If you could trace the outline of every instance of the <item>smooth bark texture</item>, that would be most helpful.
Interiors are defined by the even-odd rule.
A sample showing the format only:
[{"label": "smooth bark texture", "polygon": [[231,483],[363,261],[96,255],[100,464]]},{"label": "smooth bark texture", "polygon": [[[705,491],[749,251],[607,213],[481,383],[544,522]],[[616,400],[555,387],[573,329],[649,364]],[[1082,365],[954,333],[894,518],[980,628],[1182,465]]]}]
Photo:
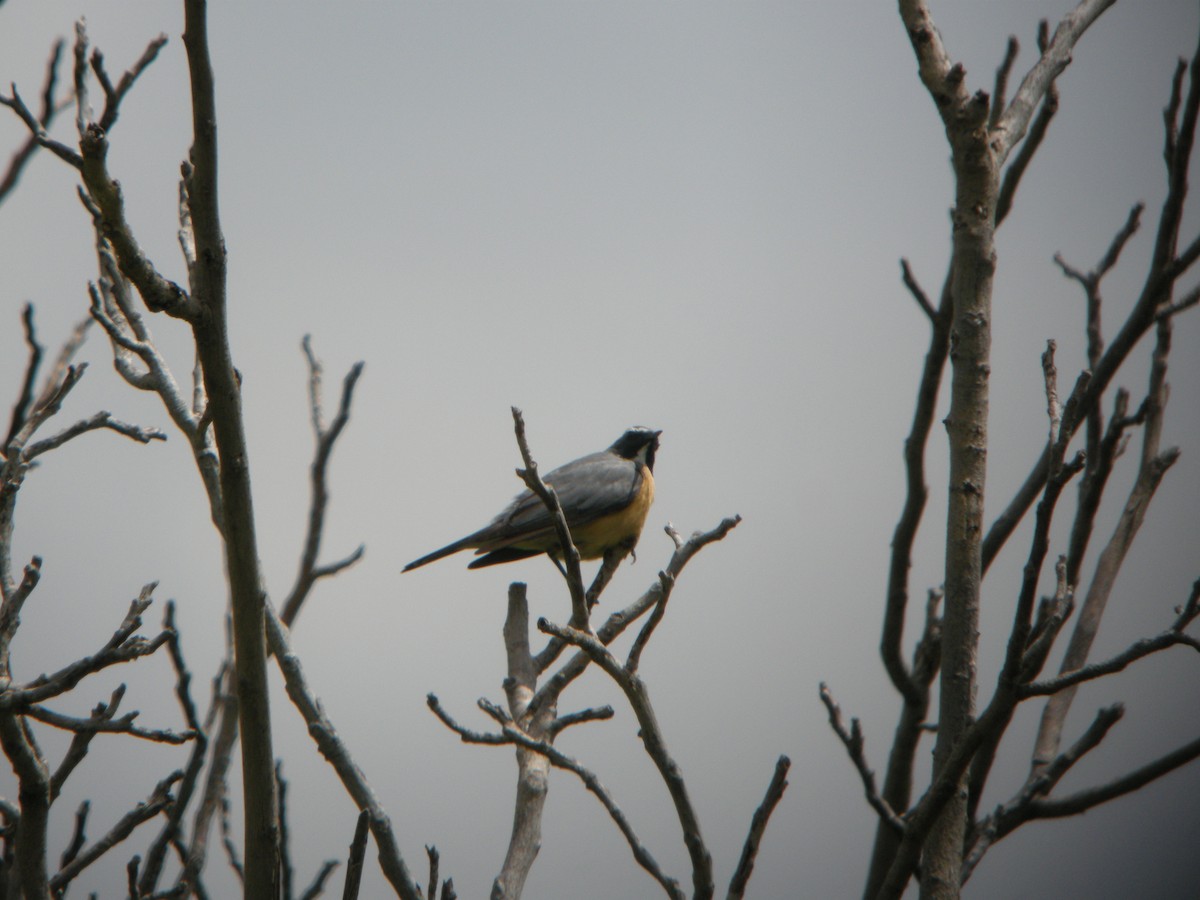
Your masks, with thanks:
[{"label": "smooth bark texture", "polygon": [[224,545],[233,614],[237,693],[241,735],[246,867],[244,889],[247,900],[268,900],[279,895],[279,833],[267,672],[263,583],[260,573],[239,380],[233,364],[227,334],[226,301],[226,257],[218,210],[216,120],[212,67],[208,49],[205,0],[188,0],[185,5],[185,43],[192,88],[193,134],[191,173],[186,185],[196,245],[196,261],[190,270],[192,302],[200,308],[193,329],[220,460],[220,481],[224,515]]}]

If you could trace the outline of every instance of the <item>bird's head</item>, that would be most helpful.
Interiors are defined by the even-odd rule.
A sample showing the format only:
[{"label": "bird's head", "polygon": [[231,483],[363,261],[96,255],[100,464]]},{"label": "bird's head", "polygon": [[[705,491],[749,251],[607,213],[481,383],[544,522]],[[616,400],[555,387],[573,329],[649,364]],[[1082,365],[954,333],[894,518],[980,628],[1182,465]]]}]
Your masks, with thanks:
[{"label": "bird's head", "polygon": [[656,453],[659,446],[659,436],[662,430],[655,430],[642,426],[634,426],[628,430],[610,446],[609,451],[623,458],[643,462],[652,472]]}]

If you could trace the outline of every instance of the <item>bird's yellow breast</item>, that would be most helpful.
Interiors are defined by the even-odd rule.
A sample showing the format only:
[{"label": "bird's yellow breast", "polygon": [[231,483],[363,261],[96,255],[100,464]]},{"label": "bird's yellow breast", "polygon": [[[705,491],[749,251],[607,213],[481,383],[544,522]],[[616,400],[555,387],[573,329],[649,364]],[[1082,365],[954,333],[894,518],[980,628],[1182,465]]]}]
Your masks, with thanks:
[{"label": "bird's yellow breast", "polygon": [[572,536],[582,559],[595,559],[601,557],[610,548],[625,544],[631,548],[636,545],[654,498],[654,481],[651,471],[644,466],[640,466],[641,484],[631,503],[617,512],[572,530]]}]

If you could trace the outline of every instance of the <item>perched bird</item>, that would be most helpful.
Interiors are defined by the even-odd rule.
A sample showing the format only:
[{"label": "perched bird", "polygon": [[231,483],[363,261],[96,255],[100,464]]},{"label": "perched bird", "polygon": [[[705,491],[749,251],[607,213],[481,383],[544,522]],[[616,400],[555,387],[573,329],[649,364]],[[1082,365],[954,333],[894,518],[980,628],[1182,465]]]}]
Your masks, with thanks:
[{"label": "perched bird", "polygon": [[[600,559],[609,548],[636,545],[654,496],[653,466],[661,432],[638,426],[629,429],[606,450],[590,454],[551,471],[543,480],[556,492],[581,559]],[[474,549],[478,558],[467,566],[472,569],[523,559],[544,553],[559,556],[559,545],[550,514],[541,500],[527,488],[485,527],[404,566],[405,572],[466,549]]]}]

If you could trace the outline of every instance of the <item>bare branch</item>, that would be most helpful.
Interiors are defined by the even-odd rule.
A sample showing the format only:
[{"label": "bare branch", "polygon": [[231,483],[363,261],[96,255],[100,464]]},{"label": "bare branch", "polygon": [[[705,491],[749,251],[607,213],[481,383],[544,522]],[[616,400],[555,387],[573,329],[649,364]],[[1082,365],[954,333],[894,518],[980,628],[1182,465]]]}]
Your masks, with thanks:
[{"label": "bare branch", "polygon": [[[587,653],[579,652],[542,685],[529,705],[529,715],[537,715],[541,710],[552,708],[563,690],[584,672],[592,659]],[[661,581],[656,581],[644,594],[624,609],[613,613],[595,633],[600,643],[607,645],[617,638],[630,625],[654,606],[663,587]],[[696,532],[673,553],[665,571],[676,580],[693,556],[710,543],[721,540],[742,521],[739,515],[724,520],[708,532]],[[538,673],[545,671],[561,651],[565,643],[552,641],[534,660]]]},{"label": "bare branch", "polygon": [[5,456],[10,462],[22,455],[27,443],[41,426],[60,411],[62,402],[82,377],[87,368],[87,363],[82,363],[77,366],[68,364],[60,374],[57,369],[49,375],[41,393],[17,433],[10,439],[5,451]]},{"label": "bare branch", "polygon": [[4,710],[0,715],[0,743],[17,779],[20,808],[18,826],[10,843],[15,865],[14,876],[26,897],[39,898],[50,898],[47,865],[47,851],[46,842],[50,801],[50,779],[45,764],[23,717]]},{"label": "bare branch", "polygon": [[511,743],[505,736],[500,734],[479,732],[468,728],[462,725],[442,706],[438,697],[430,692],[427,696],[427,705],[430,709],[443,723],[448,728],[458,734],[463,743],[490,745],[503,745]]},{"label": "bare branch", "polygon": [[82,169],[82,160],[79,154],[63,143],[50,138],[44,127],[27,107],[13,83],[11,87],[11,96],[0,95],[0,106],[5,106],[13,110],[23,121],[37,145],[46,149],[74,168]]},{"label": "bare branch", "polygon": [[900,262],[902,273],[902,281],[918,305],[932,323],[936,322],[937,314],[923,289],[917,281],[911,270],[910,265],[907,259],[902,258]]},{"label": "bare branch", "polygon": [[226,779],[238,733],[237,701],[233,685],[232,654],[227,646],[226,662],[213,680],[213,713],[207,727],[210,731],[218,709],[220,714],[220,722],[212,743],[211,760],[198,806],[194,814],[191,840],[186,852],[182,868],[176,880],[176,890],[183,892],[193,889],[198,883],[205,863],[212,821],[226,793]]},{"label": "bare branch", "polygon": [[662,620],[665,614],[666,605],[674,585],[674,580],[667,572],[660,572],[659,577],[662,588],[650,615],[635,639],[626,661],[625,668],[631,674],[636,672],[640,663],[640,659],[643,652],[658,625]]},{"label": "bare branch", "polygon": [[1041,799],[1030,802],[1028,818],[1055,818],[1077,815],[1103,803],[1135,791],[1179,767],[1200,757],[1200,739],[1197,739],[1107,784],[1058,799]]},{"label": "bare branch", "polygon": [[867,801],[880,818],[884,822],[898,834],[903,834],[905,826],[903,821],[877,791],[874,772],[870,768],[865,756],[865,740],[858,718],[852,718],[850,730],[846,729],[840,708],[835,702],[826,683],[821,683],[819,690],[820,699],[827,709],[830,725],[845,747],[862,781]]},{"label": "bare branch", "polygon": [[[1157,325],[1157,340],[1151,366],[1150,385],[1147,396],[1142,458],[1138,474],[1114,532],[1099,557],[1093,577],[1060,669],[1061,675],[1084,667],[1117,576],[1162,479],[1179,455],[1177,448],[1159,453],[1159,440],[1167,396],[1165,377],[1171,337],[1171,322],[1165,319]],[[1061,684],[1062,678],[1054,680],[1060,685],[1044,710],[1036,741],[1035,767],[1046,764],[1057,752],[1066,715],[1070,708],[1075,692],[1070,684]],[[1136,652],[1120,663],[1120,669],[1140,656]]]},{"label": "bare branch", "polygon": [[191,674],[185,662],[174,617],[175,603],[168,600],[164,613],[163,628],[168,635],[167,648],[176,677],[175,691],[184,719],[195,742],[176,791],[177,800],[166,813],[165,821],[157,837],[148,847],[138,886],[141,893],[148,896],[156,892],[168,846],[182,840],[181,823],[195,793],[207,756],[209,745],[209,732],[214,721],[219,702],[221,675],[215,680],[211,707],[206,721],[201,723],[190,693]]},{"label": "bare branch", "polygon": [[79,165],[88,194],[103,218],[105,236],[112,244],[122,272],[136,287],[148,309],[192,321],[200,315],[198,306],[179,285],[162,276],[142,251],[125,216],[123,195],[119,184],[112,178],[107,169],[106,160],[109,145],[106,133],[97,125],[89,125],[81,138],[82,161]]},{"label": "bare branch", "polygon": [[[50,798],[52,802],[58,797],[66,780],[87,754],[92,740],[96,736],[97,730],[83,730],[76,732],[65,754],[50,780]],[[112,694],[107,703],[100,703],[92,710],[91,719],[99,722],[108,721],[113,717],[125,693],[125,685],[120,685]]]},{"label": "bare branch", "polygon": [[[363,809],[359,814],[353,838],[350,846],[343,892],[343,900],[355,900],[358,896],[367,841],[369,819],[367,810]],[[430,885],[431,894],[434,888]]]},{"label": "bare branch", "polygon": [[989,128],[994,128],[998,125],[1006,100],[1008,81],[1019,52],[1019,43],[1015,35],[1009,35],[1005,55],[996,72],[993,93],[993,103],[989,123]]},{"label": "bare branch", "polygon": [[105,132],[110,131],[118,116],[120,103],[141,74],[156,58],[159,52],[168,40],[164,33],[151,41],[137,62],[122,75],[118,84],[114,88],[105,70],[103,56],[99,50],[92,51],[91,66],[105,94],[105,109],[98,124]]},{"label": "bare branch", "polygon": [[562,628],[543,618],[538,621],[539,630],[563,638],[581,649],[616,682],[625,694],[640,726],[639,734],[647,753],[655,764],[672,798],[692,865],[694,891],[699,896],[711,896],[713,889],[712,860],[703,839],[698,818],[690,800],[680,767],[670,755],[649,698],[645,684],[637,674],[624,669],[595,634],[570,627]]},{"label": "bare branch", "polygon": [[316,446],[310,473],[311,493],[308,528],[296,580],[281,609],[281,620],[291,626],[316,581],[335,574],[357,562],[366,550],[362,545],[344,559],[326,566],[317,566],[329,497],[327,475],[329,462],[335,445],[349,420],[354,389],[363,370],[363,362],[356,363],[345,376],[338,412],[328,428],[323,426],[321,387],[321,365],[313,353],[310,338],[306,334],[302,343],[310,373],[310,411]]},{"label": "bare branch", "polygon": [[142,625],[141,615],[152,602],[150,595],[157,583],[151,583],[144,587],[140,597],[132,602],[125,619],[106,645],[94,654],[71,663],[52,675],[43,675],[24,685],[12,687],[0,697],[0,710],[22,710],[70,690],[85,677],[110,666],[127,662],[152,654],[167,641],[169,636],[165,631],[150,640],[134,634]]},{"label": "bare branch", "polygon": [[606,706],[585,709],[577,712],[558,716],[550,725],[547,733],[551,741],[560,733],[569,727],[590,722],[612,719],[615,713],[611,706]]},{"label": "bare branch", "polygon": [[927,704],[927,691],[913,683],[905,664],[902,647],[904,626],[908,602],[908,581],[912,560],[912,551],[928,495],[925,473],[925,450],[935,413],[939,390],[948,355],[950,328],[953,305],[949,276],[943,284],[938,310],[932,319],[929,344],[919,385],[912,423],[903,451],[906,486],[905,500],[893,534],[880,651],[882,660],[894,687],[901,693],[908,708],[915,709]]},{"label": "bare branch", "polygon": [[26,343],[29,349],[29,356],[19,397],[13,409],[8,431],[0,450],[2,456],[15,435],[21,430],[33,400],[33,390],[44,349],[37,341],[33,315],[34,309],[32,303],[26,303],[22,312],[22,321]]},{"label": "bare branch", "polygon": [[60,857],[60,869],[70,864],[79,854],[86,842],[86,824],[90,809],[90,801],[84,800],[76,810],[75,823],[71,839]]},{"label": "bare branch", "polygon": [[[64,39],[59,39],[54,45],[46,67],[46,73],[42,91],[42,99],[41,110],[36,120],[43,133],[49,128],[55,116],[70,104],[59,104],[55,97],[58,78],[58,69],[65,43]],[[16,186],[25,167],[40,146],[35,132],[11,158],[7,169],[0,179],[0,204],[11,193]]]},{"label": "bare branch", "polygon": [[147,800],[140,803],[117,822],[106,835],[76,857],[69,865],[65,866],[49,881],[50,889],[58,894],[77,876],[109,850],[123,841],[140,825],[162,812],[173,800],[169,790],[183,775],[182,771],[175,771],[158,783]]},{"label": "bare branch", "polygon": [[538,467],[531,454],[525,435],[525,424],[521,410],[514,406],[512,412],[516,437],[525,468],[516,472],[529,489],[542,500],[552,520],[559,543],[564,575],[570,592],[572,604],[571,626],[578,628],[588,628],[588,615],[587,596],[583,586],[579,553],[573,542],[565,514],[554,490],[543,483],[538,474]]},{"label": "bare branch", "polygon": [[[539,740],[551,734],[556,710],[552,705],[531,711],[531,701],[536,692],[538,673],[530,649],[529,618],[526,585],[518,582],[510,584],[503,633],[507,666],[504,688],[508,711],[481,699],[479,707],[502,726],[518,723],[519,729],[533,740]],[[550,764],[548,758],[518,745],[516,753],[517,775],[512,827],[508,844],[500,871],[494,880],[491,893],[492,900],[508,900],[520,897],[542,843],[542,824],[547,796]]]},{"label": "bare branch", "polygon": [[997,154],[1002,161],[1025,135],[1034,111],[1058,76],[1070,62],[1074,45],[1090,25],[1112,4],[1115,0],[1083,0],[1063,17],[1039,60],[1026,75],[1005,112],[991,131]]},{"label": "bare branch", "polygon": [[636,861],[662,886],[667,895],[675,900],[683,900],[685,895],[676,880],[665,875],[652,855],[636,835],[626,816],[594,773],[547,742],[536,740],[512,725],[504,725],[503,729],[504,735],[509,741],[547,758],[554,767],[570,771],[578,776],[588,790],[599,800],[624,836]]},{"label": "bare branch", "polygon": [[1061,554],[1056,563],[1056,591],[1053,598],[1043,600],[1028,640],[1020,668],[1019,680],[1024,683],[1032,680],[1041,672],[1053,644],[1074,607],[1074,590],[1067,577],[1067,557]]},{"label": "bare branch", "polygon": [[1007,803],[997,807],[996,811],[975,829],[971,846],[964,859],[961,882],[965,884],[991,845],[1029,819],[1029,810],[1038,797],[1050,792],[1076,762],[1101,743],[1108,732],[1124,714],[1123,705],[1118,704],[1100,710],[1092,724],[1081,738],[1065,753],[1061,754],[1041,772],[1030,777],[1019,793]]},{"label": "bare branch", "polygon": [[298,658],[291,650],[288,630],[279,618],[271,604],[266,602],[268,643],[283,674],[288,695],[302,715],[319,750],[335,770],[347,791],[360,809],[368,812],[371,830],[379,852],[380,864],[386,878],[403,900],[417,900],[420,892],[410,875],[398,848],[390,821],[362,772],[355,763],[316,698],[309,689]]},{"label": "bare branch", "polygon": [[[1014,197],[1023,176],[1034,156],[1044,141],[1048,129],[1058,110],[1059,96],[1056,84],[1052,81],[1048,87],[1025,137],[1020,143],[1015,154],[1006,166],[997,196],[995,219],[997,227],[1003,222],[1011,210]],[[1047,21],[1043,19],[1038,24],[1038,49],[1044,54],[1049,42],[1049,30]],[[1001,107],[1003,100],[998,94],[992,111],[994,116]],[[993,121],[991,128],[998,124]]]},{"label": "bare branch", "polygon": [[339,864],[338,860],[326,860],[314,876],[308,887],[299,894],[298,900],[317,900],[324,892],[326,884]]},{"label": "bare branch", "polygon": [[[1177,630],[1173,627],[1155,636],[1138,640],[1123,651],[1104,661],[1076,668],[1049,680],[1031,683],[1020,688],[1021,697],[1057,695],[1082,683],[1121,671],[1131,664],[1149,655],[1174,646],[1188,646],[1200,652],[1200,640]],[[1039,755],[1038,760],[1045,758]]]},{"label": "bare branch", "polygon": [[1160,321],[1174,316],[1195,306],[1200,300],[1200,284],[1190,290],[1179,300],[1161,307],[1156,316],[1156,321]]},{"label": "bare branch", "polygon": [[743,896],[752,872],[760,843],[771,815],[781,798],[788,785],[786,778],[791,763],[787,756],[781,756],[776,763],[775,771],[762,802],[753,815],[749,832],[727,895],[730,900],[737,900]]},{"label": "bare branch", "polygon": [[31,717],[48,725],[77,733],[87,732],[94,733],[118,733],[153,742],[177,745],[186,743],[195,737],[192,733],[186,732],[181,734],[168,730],[152,730],[139,728],[132,723],[139,713],[135,711],[118,718],[110,720],[99,720],[94,718],[82,719],[58,713],[39,705],[32,705],[24,712]]},{"label": "bare branch", "polygon": [[82,420],[52,436],[29,446],[24,453],[24,459],[30,460],[44,453],[57,448],[68,441],[87,432],[97,430],[110,430],[144,444],[156,440],[166,441],[166,434],[156,428],[145,428],[116,420],[108,411],[100,411],[89,418]]}]

